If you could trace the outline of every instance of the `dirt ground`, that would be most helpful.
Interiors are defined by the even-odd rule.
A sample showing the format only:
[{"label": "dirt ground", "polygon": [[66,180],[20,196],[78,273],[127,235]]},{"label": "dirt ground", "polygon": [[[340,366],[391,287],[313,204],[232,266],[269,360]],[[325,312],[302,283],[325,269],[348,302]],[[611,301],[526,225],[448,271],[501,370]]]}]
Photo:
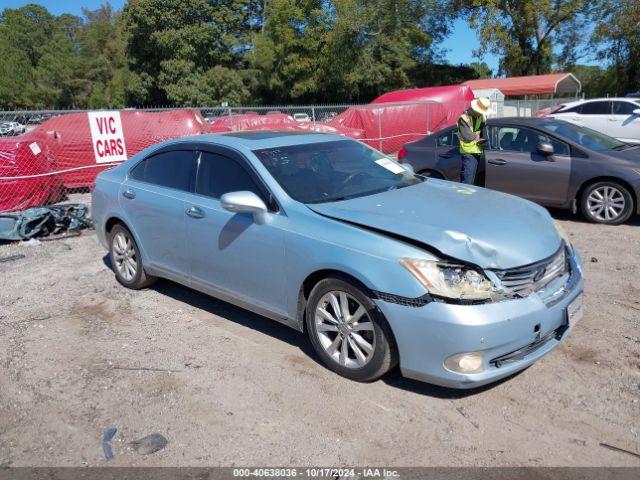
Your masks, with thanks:
[{"label": "dirt ground", "polygon": [[[278,324],[164,280],[144,291],[129,291],[117,284],[93,231],[74,239],[0,246],[0,258],[20,253],[26,257],[0,264],[0,466],[70,466],[107,464],[102,451],[101,440],[108,427],[118,428],[112,442],[115,458],[109,465],[128,466],[304,465],[339,466],[371,465],[394,466],[501,465],[518,466],[640,466],[640,458],[599,445],[603,443],[640,453],[640,219],[619,227],[594,226],[566,213],[555,212],[584,258],[586,273],[585,316],[562,345],[526,371],[496,385],[469,392],[444,389],[390,375],[372,384],[357,384],[329,372],[318,361],[303,335]],[[127,442],[158,432],[170,442],[163,450],[146,457],[135,452]]]}]

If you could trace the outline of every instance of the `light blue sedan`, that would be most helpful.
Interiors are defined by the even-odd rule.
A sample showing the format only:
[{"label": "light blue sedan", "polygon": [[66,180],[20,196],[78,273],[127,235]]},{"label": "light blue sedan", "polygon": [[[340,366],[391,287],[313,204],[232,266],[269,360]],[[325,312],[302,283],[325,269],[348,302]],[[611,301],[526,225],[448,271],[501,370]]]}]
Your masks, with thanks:
[{"label": "light blue sedan", "polygon": [[139,290],[161,276],[240,306],[307,333],[321,360],[332,370],[353,380],[372,381],[398,364],[403,375],[443,386],[469,388],[493,382],[525,368],[559,345],[581,316],[583,281],[579,256],[544,208],[511,195],[418,176],[364,144],[336,135],[262,131],[193,137],[159,143],[97,177],[93,198],[93,214],[100,242],[108,249],[116,278],[123,286]]}]

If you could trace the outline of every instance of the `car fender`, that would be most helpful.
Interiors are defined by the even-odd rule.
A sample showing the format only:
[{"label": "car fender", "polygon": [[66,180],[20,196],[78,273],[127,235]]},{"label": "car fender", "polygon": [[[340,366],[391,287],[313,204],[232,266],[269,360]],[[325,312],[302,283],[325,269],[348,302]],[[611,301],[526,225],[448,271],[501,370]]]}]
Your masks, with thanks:
[{"label": "car fender", "polygon": [[415,298],[425,295],[426,289],[398,262],[402,258],[437,258],[427,250],[369,230],[318,215],[301,224],[299,230],[286,232],[285,243],[287,262],[287,275],[289,287],[287,294],[288,314],[293,318],[297,318],[299,291],[308,277],[319,271],[335,271],[351,276],[371,291],[377,291],[409,298]]}]

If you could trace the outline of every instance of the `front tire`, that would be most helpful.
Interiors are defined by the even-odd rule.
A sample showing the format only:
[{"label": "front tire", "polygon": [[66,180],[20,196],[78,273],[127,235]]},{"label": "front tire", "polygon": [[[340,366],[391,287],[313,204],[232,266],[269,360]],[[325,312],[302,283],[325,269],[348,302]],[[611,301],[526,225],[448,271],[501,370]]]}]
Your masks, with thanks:
[{"label": "front tire", "polygon": [[156,278],[146,274],[143,267],[140,253],[137,245],[132,235],[127,228],[120,224],[113,227],[110,233],[110,261],[114,271],[117,281],[125,287],[135,290],[145,288],[155,282]]},{"label": "front tire", "polygon": [[326,366],[333,371],[349,379],[364,382],[376,380],[396,365],[398,357],[391,331],[382,313],[368,295],[351,283],[338,278],[329,278],[319,281],[311,292],[306,311],[306,327],[311,342],[315,350]]},{"label": "front tire", "polygon": [[604,224],[615,225],[623,223],[629,219],[633,212],[634,208],[634,203],[632,195],[626,187],[616,181],[599,181],[589,186],[584,190],[581,196],[580,202],[582,214],[591,222]]}]

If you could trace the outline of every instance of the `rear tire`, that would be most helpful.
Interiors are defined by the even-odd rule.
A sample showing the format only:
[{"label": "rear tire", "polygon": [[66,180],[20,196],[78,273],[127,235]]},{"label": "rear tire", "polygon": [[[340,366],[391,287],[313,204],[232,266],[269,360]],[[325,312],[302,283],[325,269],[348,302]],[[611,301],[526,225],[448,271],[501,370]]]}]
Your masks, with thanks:
[{"label": "rear tire", "polygon": [[377,380],[397,364],[398,356],[391,330],[382,313],[370,297],[354,284],[338,278],[326,278],[317,283],[310,294],[306,310],[306,322],[307,332],[314,349],[327,367],[340,375],[355,381],[366,382]]},{"label": "rear tire", "polygon": [[113,227],[110,233],[109,242],[110,247],[109,254],[111,264],[117,280],[121,284],[126,287],[135,290],[145,288],[154,283],[157,279],[146,274],[143,267],[140,252],[132,234],[124,225],[118,224]]},{"label": "rear tire", "polygon": [[626,187],[619,183],[614,181],[605,180],[597,182],[585,188],[580,199],[580,205],[583,216],[591,222],[604,224],[615,225],[623,223],[629,219],[633,213],[635,207],[632,195]]}]

